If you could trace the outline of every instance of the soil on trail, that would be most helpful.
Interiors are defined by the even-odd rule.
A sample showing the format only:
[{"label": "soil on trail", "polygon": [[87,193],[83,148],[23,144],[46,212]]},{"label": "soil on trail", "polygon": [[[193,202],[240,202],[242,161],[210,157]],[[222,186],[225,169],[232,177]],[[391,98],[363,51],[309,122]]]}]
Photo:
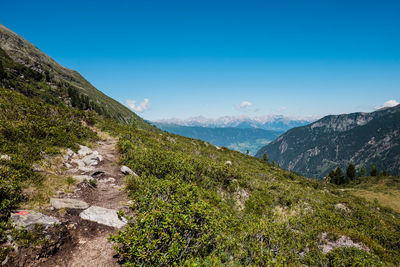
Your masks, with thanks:
[{"label": "soil on trail", "polygon": [[[65,214],[61,216],[62,221],[67,221],[72,238],[71,243],[65,245],[52,257],[47,259],[41,266],[83,266],[87,267],[94,266],[119,266],[112,245],[107,239],[111,233],[116,233],[119,229],[82,219],[79,215],[83,210],[70,209],[66,209]],[[96,180],[97,186],[91,186],[90,183],[84,183],[78,184],[77,189],[71,194],[67,194],[68,198],[83,200],[91,206],[97,206],[110,209],[127,211],[129,200],[124,189],[124,176],[121,172],[119,164],[119,155],[115,147],[117,140],[107,135],[103,140],[97,143],[92,149],[98,152],[103,157],[103,161],[90,173],[84,173],[90,175]],[[72,175],[83,175],[77,169],[68,172]],[[53,213],[60,217],[58,210]]]}]

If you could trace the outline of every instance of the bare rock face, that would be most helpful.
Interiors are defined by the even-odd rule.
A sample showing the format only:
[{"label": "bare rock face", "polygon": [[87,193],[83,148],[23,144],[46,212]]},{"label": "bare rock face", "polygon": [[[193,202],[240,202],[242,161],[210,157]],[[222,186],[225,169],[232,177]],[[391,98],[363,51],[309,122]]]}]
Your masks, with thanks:
[{"label": "bare rock face", "polygon": [[99,223],[105,225],[117,228],[119,228],[123,227],[126,223],[127,222],[119,219],[117,214],[117,210],[109,209],[101,207],[96,206],[92,206],[80,213],[80,217],[83,219]]},{"label": "bare rock face", "polygon": [[14,225],[19,228],[32,229],[33,229],[34,225],[41,225],[47,228],[56,224],[56,225],[61,223],[60,222],[57,218],[45,215],[39,212],[31,210],[20,210],[10,215],[11,216],[11,220]]},{"label": "bare rock face", "polygon": [[74,209],[85,209],[89,207],[89,206],[86,202],[76,199],[67,199],[55,198],[51,198],[50,201],[50,203],[54,208],[59,209],[65,208]]}]

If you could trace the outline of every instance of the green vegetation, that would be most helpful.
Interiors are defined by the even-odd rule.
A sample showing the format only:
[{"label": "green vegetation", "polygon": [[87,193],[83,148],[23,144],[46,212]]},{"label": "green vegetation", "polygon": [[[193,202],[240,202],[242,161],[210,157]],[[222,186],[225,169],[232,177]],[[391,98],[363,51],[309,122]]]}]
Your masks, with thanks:
[{"label": "green vegetation", "polygon": [[37,98],[29,98],[14,91],[0,88],[0,155],[2,155],[0,163],[0,242],[4,241],[5,235],[5,231],[10,227],[8,220],[11,210],[15,208],[25,199],[22,190],[32,184],[39,184],[43,182],[43,176],[33,171],[32,164],[46,156],[54,154],[64,147],[77,148],[77,143],[87,140],[96,140],[96,134],[87,127],[83,126],[82,121],[90,123],[92,116],[77,110],[68,107],[62,104],[54,105],[48,104]]},{"label": "green vegetation", "polygon": [[397,176],[368,176],[360,177],[346,185],[344,187],[348,192],[356,196],[362,197],[371,202],[375,202],[381,205],[392,209],[400,213],[400,178]]},{"label": "green vegetation", "polygon": [[[172,264],[185,265],[302,265],[373,265],[400,264],[400,215],[391,210],[363,200],[324,182],[305,178],[282,170],[264,161],[223,148],[218,149],[203,142],[166,133],[153,133],[115,124],[109,121],[100,123],[103,130],[107,130],[120,137],[119,146],[122,156],[121,162],[134,170],[140,177],[127,177],[127,188],[134,203],[131,207],[136,217],[128,217],[128,227],[111,237],[120,258],[127,266]],[[342,236],[347,236],[355,242],[364,244],[371,251],[367,252],[359,249],[339,247],[326,254],[322,253],[321,233],[328,233],[329,239],[333,242]],[[335,207],[338,203],[344,205],[344,210]],[[224,163],[231,160],[232,166]]]}]

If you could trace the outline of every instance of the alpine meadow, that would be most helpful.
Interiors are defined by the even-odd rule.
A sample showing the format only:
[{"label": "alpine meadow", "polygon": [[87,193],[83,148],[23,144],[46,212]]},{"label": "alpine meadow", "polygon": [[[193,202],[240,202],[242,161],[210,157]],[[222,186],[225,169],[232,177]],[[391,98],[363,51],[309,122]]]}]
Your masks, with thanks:
[{"label": "alpine meadow", "polygon": [[[395,11],[400,11],[400,5],[394,2],[383,3],[372,1],[362,6],[354,1],[317,3],[289,1],[287,5],[270,1],[192,3],[151,1],[147,4],[136,1],[116,3],[101,1],[95,6],[84,3],[39,3],[21,3],[22,14],[16,19],[17,4],[8,3],[0,29],[0,259],[2,266],[400,266],[400,130],[399,79],[400,39],[392,35],[400,21]],[[358,30],[354,35],[347,35],[346,25],[352,21]],[[376,41],[355,49],[365,35]],[[83,75],[56,62],[53,57],[64,64],[77,66]],[[363,25],[376,15],[383,19],[377,24]],[[333,96],[333,91],[345,83],[347,87]],[[387,73],[374,71],[374,63]],[[370,89],[379,83],[387,89]],[[40,42],[37,47],[23,38]],[[348,40],[334,40],[328,34]],[[362,82],[357,77],[372,77]],[[330,66],[323,69],[319,62]]]}]

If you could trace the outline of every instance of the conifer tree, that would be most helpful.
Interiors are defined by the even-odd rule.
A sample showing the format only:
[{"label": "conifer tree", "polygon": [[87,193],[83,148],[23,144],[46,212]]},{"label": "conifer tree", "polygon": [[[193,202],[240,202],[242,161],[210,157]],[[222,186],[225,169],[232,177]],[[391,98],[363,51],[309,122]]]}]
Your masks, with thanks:
[{"label": "conifer tree", "polygon": [[354,180],[356,176],[356,172],[355,165],[351,163],[348,166],[347,170],[346,171],[346,176],[348,181],[350,181]]},{"label": "conifer tree", "polygon": [[268,157],[266,153],[264,153],[263,156],[263,161],[268,162],[269,161]]}]

